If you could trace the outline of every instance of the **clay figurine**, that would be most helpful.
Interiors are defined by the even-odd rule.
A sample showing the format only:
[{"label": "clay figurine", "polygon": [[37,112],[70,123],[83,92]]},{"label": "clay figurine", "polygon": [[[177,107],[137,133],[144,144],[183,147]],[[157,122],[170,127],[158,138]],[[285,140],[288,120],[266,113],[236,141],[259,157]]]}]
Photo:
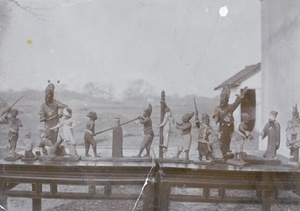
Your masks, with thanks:
[{"label": "clay figurine", "polygon": [[43,129],[40,133],[40,136],[41,140],[38,147],[42,148],[43,154],[51,159],[53,159],[58,156],[61,157],[67,154],[63,145],[61,145],[64,140],[63,140],[61,136],[59,136],[59,140],[53,145],[51,140],[52,136],[51,132],[49,129],[45,131]]},{"label": "clay figurine", "polygon": [[10,153],[10,157],[12,158],[19,157],[16,153],[16,149],[17,143],[19,136],[19,128],[22,127],[22,123],[18,117],[17,119],[18,111],[19,110],[9,108],[0,119],[0,122],[3,122],[7,120],[9,125],[8,138]]},{"label": "clay figurine", "polygon": [[146,153],[145,157],[150,157],[150,150],[152,142],[154,137],[154,133],[152,127],[152,121],[150,115],[151,117],[152,110],[152,106],[153,105],[149,104],[147,109],[145,110],[144,111],[143,116],[139,116],[140,122],[140,123],[144,125],[144,137],[142,142],[140,148],[138,155],[135,157],[141,157],[142,152],[146,149]]},{"label": "clay figurine", "polygon": [[24,143],[25,151],[24,158],[33,158],[37,157],[33,154],[32,150],[33,150],[35,146],[35,142],[31,139],[31,132],[28,132],[25,136]]},{"label": "clay figurine", "polygon": [[219,139],[221,143],[221,150],[223,154],[225,154],[230,151],[230,145],[232,134],[234,130],[234,122],[233,113],[235,110],[239,105],[247,90],[247,86],[241,91],[241,95],[236,95],[236,99],[234,103],[232,104],[228,104],[230,95],[230,90],[228,87],[224,87],[220,95],[220,102],[219,106],[216,107],[214,113],[213,118],[216,124],[220,125],[219,126],[218,131],[219,129]]},{"label": "clay figurine", "polygon": [[99,157],[99,155],[97,153],[97,144],[94,138],[95,134],[95,122],[97,119],[97,114],[94,112],[92,111],[87,114],[87,115],[90,119],[87,124],[86,126],[86,130],[84,135],[85,151],[85,157],[90,157],[89,153],[89,149],[91,145],[93,150],[94,156],[95,157]]},{"label": "clay figurine", "polygon": [[190,112],[192,113],[186,113],[182,118],[182,123],[177,123],[176,121],[176,127],[177,129],[183,131],[181,132],[182,136],[181,139],[179,141],[177,149],[177,153],[175,157],[172,158],[176,159],[179,159],[179,157],[182,151],[186,152],[185,153],[185,160],[189,160],[189,153],[191,145],[192,139],[191,131],[192,125],[189,121],[194,116],[194,112]]},{"label": "clay figurine", "polygon": [[[45,129],[48,129],[53,127],[57,125],[59,121],[59,118],[63,115],[58,113],[59,109],[63,109],[67,107],[69,107],[65,104],[61,103],[61,102],[54,99],[54,93],[55,87],[53,83],[49,83],[46,89],[45,90],[45,101],[41,106],[40,113],[39,111],[40,118],[40,122],[44,122]],[[52,134],[50,139],[54,145],[55,141],[56,142],[58,135],[58,128],[56,128]]]},{"label": "clay figurine", "polygon": [[164,145],[160,146],[164,148],[164,151],[167,151],[169,143],[170,136],[172,128],[172,124],[175,124],[175,122],[173,118],[171,109],[170,108],[166,106],[165,111],[167,113],[165,113],[163,122],[159,125],[158,124],[158,128],[159,128],[163,127],[164,131]]},{"label": "clay figurine", "polygon": [[263,140],[267,135],[268,137],[268,142],[267,149],[263,156],[263,157],[268,158],[276,158],[276,152],[278,149],[280,145],[280,125],[276,120],[276,119],[278,112],[274,111],[271,111],[270,114],[269,118],[269,122],[267,123],[266,124],[263,130],[260,134],[262,137]]},{"label": "clay figurine", "polygon": [[56,128],[63,127],[63,137],[67,144],[69,149],[70,156],[73,157],[79,157],[77,153],[76,146],[76,141],[74,136],[73,129],[77,124],[72,118],[72,111],[69,107],[63,109],[63,118],[62,122],[51,128],[49,129],[51,130],[55,130]]},{"label": "clay figurine", "polygon": [[292,120],[288,121],[287,123],[286,136],[287,140],[286,145],[290,150],[290,162],[293,163],[298,163],[299,161],[299,152],[300,142],[300,138],[298,135],[300,131],[299,121],[300,121],[299,117],[299,113],[297,107],[297,105],[296,104],[294,108],[293,106]]},{"label": "clay figurine", "polygon": [[209,137],[212,133],[212,128],[210,125],[210,119],[208,114],[204,113],[203,115],[202,113],[202,122],[200,123],[198,118],[198,114],[197,113],[195,118],[196,126],[198,129],[197,133],[198,147],[197,147],[199,155],[199,159],[200,161],[205,160],[210,160],[211,148],[209,140]]}]

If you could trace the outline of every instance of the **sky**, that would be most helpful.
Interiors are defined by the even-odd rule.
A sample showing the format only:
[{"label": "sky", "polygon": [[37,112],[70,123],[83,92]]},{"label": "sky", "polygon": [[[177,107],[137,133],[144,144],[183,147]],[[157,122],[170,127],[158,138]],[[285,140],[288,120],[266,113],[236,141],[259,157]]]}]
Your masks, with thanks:
[{"label": "sky", "polygon": [[[85,84],[89,82],[105,85],[112,85],[117,93],[121,93],[133,80],[142,79],[154,87],[154,92],[158,94],[163,90],[168,94],[178,94],[182,96],[193,94],[209,97],[213,97],[219,94],[214,88],[246,66],[256,64],[261,61],[261,47],[260,0],[115,0],[54,0],[50,1],[30,0],[18,0],[19,6],[9,0],[0,0],[0,91],[30,89],[45,89],[48,79],[55,83],[58,79],[66,89],[82,92]],[[224,17],[220,16],[219,9],[227,4],[228,14]]]}]

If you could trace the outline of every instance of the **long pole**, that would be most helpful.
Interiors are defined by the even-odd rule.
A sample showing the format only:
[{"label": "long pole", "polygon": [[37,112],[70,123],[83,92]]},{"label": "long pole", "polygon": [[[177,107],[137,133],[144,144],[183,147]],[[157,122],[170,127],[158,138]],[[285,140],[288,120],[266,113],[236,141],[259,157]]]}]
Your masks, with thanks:
[{"label": "long pole", "polygon": [[[160,123],[162,123],[164,119],[165,111],[165,104],[166,106],[165,97],[165,91],[162,91],[161,94],[161,99],[160,104],[161,102],[160,117]],[[161,146],[163,146],[164,139],[163,134],[163,127],[160,128],[160,129],[159,146],[160,146],[159,148],[159,158],[163,158],[163,148]]]},{"label": "long pole", "polygon": [[12,104],[9,108],[9,109],[8,109],[1,113],[1,117],[3,115],[16,104],[23,96],[22,96]]},{"label": "long pole", "polygon": [[[96,133],[94,134],[97,135],[104,132],[114,129],[114,127],[112,127],[98,132]],[[135,118],[135,119],[125,122],[119,125],[121,126],[129,123],[135,121],[139,119],[140,118]]]}]

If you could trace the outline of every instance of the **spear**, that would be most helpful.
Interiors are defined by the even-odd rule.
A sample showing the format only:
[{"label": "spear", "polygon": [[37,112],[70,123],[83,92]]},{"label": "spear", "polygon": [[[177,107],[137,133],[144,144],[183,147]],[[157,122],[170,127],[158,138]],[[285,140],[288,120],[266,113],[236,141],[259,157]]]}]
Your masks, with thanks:
[{"label": "spear", "polygon": [[5,111],[1,113],[1,117],[2,116],[12,108],[23,96],[22,96],[17,100],[7,109]]},{"label": "spear", "polygon": [[[112,127],[98,132],[96,133],[94,134],[97,135],[104,132],[114,129],[116,127]],[[119,125],[121,126],[129,123],[135,121],[139,119],[139,117],[138,117],[134,119],[123,123]]]}]

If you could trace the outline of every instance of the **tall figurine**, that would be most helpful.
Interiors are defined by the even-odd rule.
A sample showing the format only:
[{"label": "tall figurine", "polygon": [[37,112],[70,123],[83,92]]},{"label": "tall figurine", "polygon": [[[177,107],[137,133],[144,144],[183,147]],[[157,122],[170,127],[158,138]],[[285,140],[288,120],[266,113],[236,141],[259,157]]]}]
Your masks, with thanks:
[{"label": "tall figurine", "polygon": [[18,117],[17,119],[18,111],[19,110],[9,108],[0,119],[0,122],[8,121],[9,127],[8,138],[9,146],[11,157],[15,157],[17,156],[16,151],[17,142],[19,137],[19,128],[22,127],[22,123],[20,119]]},{"label": "tall figurine", "polygon": [[154,137],[154,133],[152,127],[152,121],[150,115],[151,117],[152,110],[152,106],[153,105],[149,104],[147,109],[145,110],[144,111],[143,116],[139,116],[140,122],[140,123],[144,125],[144,137],[142,142],[140,148],[138,155],[135,157],[141,157],[142,152],[146,149],[146,153],[145,157],[149,157],[150,155],[150,150],[152,142]]},{"label": "tall figurine", "polygon": [[97,144],[94,138],[95,134],[95,122],[97,119],[97,114],[94,112],[92,111],[87,114],[87,115],[90,119],[87,124],[86,126],[86,130],[84,135],[85,151],[85,156],[90,158],[89,151],[90,146],[92,146],[93,151],[94,155],[94,157],[98,157],[97,150]]},{"label": "tall figurine", "polygon": [[249,131],[250,116],[246,113],[242,113],[241,116],[242,121],[239,125],[234,139],[233,138],[234,142],[235,150],[234,159],[239,161],[240,164],[245,164],[245,162],[243,159],[243,150],[244,142],[247,140],[253,141],[253,137],[250,130]]},{"label": "tall figurine", "polygon": [[194,112],[190,112],[192,113],[186,113],[182,118],[182,123],[177,123],[176,121],[176,127],[177,129],[183,131],[181,132],[182,136],[181,139],[179,141],[177,149],[177,153],[175,157],[172,158],[178,159],[182,151],[186,152],[185,153],[185,159],[188,160],[189,160],[189,153],[191,145],[192,139],[191,131],[192,125],[189,121],[194,116]]},{"label": "tall figurine", "polygon": [[77,153],[76,146],[76,141],[74,135],[73,128],[77,126],[77,124],[72,118],[72,110],[68,107],[63,109],[63,117],[64,117],[62,122],[51,128],[49,129],[51,130],[55,130],[56,128],[63,127],[63,137],[67,144],[69,148],[69,152],[72,157],[79,157]]},{"label": "tall figurine", "polygon": [[173,118],[171,109],[167,106],[165,108],[165,113],[163,122],[159,125],[158,124],[158,128],[159,128],[163,127],[164,131],[164,145],[160,146],[164,148],[164,151],[167,151],[169,143],[170,136],[172,128],[172,124],[175,124],[175,120]]},{"label": "tall figurine", "polygon": [[280,145],[280,125],[276,120],[276,119],[278,112],[274,111],[271,111],[270,114],[269,118],[269,122],[267,123],[266,124],[263,130],[260,134],[262,137],[263,140],[266,136],[268,136],[268,140],[267,149],[263,156],[263,157],[268,158],[276,158],[276,152],[278,149]]},{"label": "tall figurine", "polygon": [[198,141],[198,147],[197,147],[199,155],[199,160],[203,160],[204,157],[206,159],[204,160],[209,160],[211,151],[211,149],[209,141],[209,137],[212,133],[212,128],[210,125],[210,120],[209,115],[205,113],[203,114],[202,115],[202,121],[200,124],[198,117],[198,113],[196,113],[195,120],[196,126],[198,129],[197,139]]},{"label": "tall figurine", "polygon": [[293,163],[298,163],[299,161],[299,152],[300,142],[300,138],[298,135],[300,131],[299,122],[300,124],[299,113],[297,107],[297,103],[293,109],[292,116],[292,120],[289,120],[287,124],[286,135],[287,140],[286,145],[290,150],[290,162]]},{"label": "tall figurine", "polygon": [[120,125],[120,118],[116,117],[115,119],[116,123],[115,127],[113,129],[112,146],[112,157],[115,158],[119,158],[123,157],[123,131]]},{"label": "tall figurine", "polygon": [[221,150],[223,154],[225,154],[230,151],[230,145],[232,134],[234,130],[234,122],[233,113],[235,110],[239,105],[247,90],[247,87],[241,90],[241,95],[236,95],[236,99],[234,103],[232,104],[228,104],[230,95],[230,90],[228,87],[224,87],[220,95],[220,104],[215,109],[213,117],[215,123],[219,125],[218,134],[219,132],[219,139],[221,143]]},{"label": "tall figurine", "polygon": [[[58,113],[59,109],[63,109],[67,107],[69,107],[65,104],[61,103],[61,102],[54,99],[54,93],[55,87],[53,83],[49,83],[46,89],[45,90],[45,101],[41,106],[40,113],[39,111],[40,118],[40,122],[44,122],[45,128],[46,129],[53,127],[57,125],[59,121],[59,118],[63,115]],[[56,142],[58,134],[58,127],[56,130],[52,131],[50,139],[54,145],[55,141]]]}]

